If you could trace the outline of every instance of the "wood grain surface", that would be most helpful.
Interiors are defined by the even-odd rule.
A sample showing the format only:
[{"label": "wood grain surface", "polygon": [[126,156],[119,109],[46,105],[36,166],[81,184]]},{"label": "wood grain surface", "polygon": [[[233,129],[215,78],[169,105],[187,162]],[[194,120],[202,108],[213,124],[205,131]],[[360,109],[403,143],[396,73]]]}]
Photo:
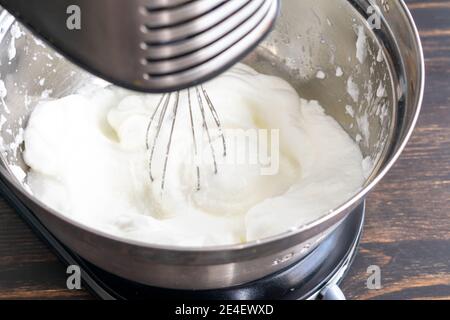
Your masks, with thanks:
[{"label": "wood grain surface", "polygon": [[[401,158],[390,173],[369,196],[367,204],[367,218],[364,235],[358,256],[342,286],[348,299],[450,299],[450,70],[450,1],[410,0],[408,4],[419,28],[425,52],[427,69],[427,83],[423,110],[416,131]],[[0,199],[0,298],[21,299],[92,299],[87,291],[67,291],[65,268],[4,201]],[[371,265],[377,265],[381,267],[382,285],[381,290],[368,290],[366,284],[368,275],[365,270]]]}]

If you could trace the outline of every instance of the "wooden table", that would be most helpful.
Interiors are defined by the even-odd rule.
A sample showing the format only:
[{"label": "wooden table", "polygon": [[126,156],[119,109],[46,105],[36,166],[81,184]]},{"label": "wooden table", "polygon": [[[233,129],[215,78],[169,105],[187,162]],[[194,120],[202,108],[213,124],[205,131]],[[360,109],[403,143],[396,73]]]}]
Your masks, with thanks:
[{"label": "wooden table", "polygon": [[[427,67],[427,85],[422,113],[417,129],[401,159],[368,199],[366,227],[359,254],[342,286],[349,299],[450,299],[450,19],[450,0],[409,0],[408,4],[418,24],[423,42]],[[61,298],[88,299],[92,297],[86,291],[67,291],[65,268],[49,250],[30,230],[4,201],[0,200],[0,298]],[[367,290],[367,268],[371,265],[381,266],[382,290]]]}]

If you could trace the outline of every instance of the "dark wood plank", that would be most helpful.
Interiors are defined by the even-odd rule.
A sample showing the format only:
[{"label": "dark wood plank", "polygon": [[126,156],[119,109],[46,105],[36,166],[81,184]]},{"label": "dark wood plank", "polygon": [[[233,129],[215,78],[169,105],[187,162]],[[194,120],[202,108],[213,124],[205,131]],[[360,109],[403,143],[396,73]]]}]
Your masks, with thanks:
[{"label": "dark wood plank", "polygon": [[69,291],[66,287],[66,271],[63,265],[33,233],[29,228],[7,204],[2,198],[0,201],[0,299],[73,299],[92,298],[86,291]]},{"label": "dark wood plank", "polygon": [[[359,254],[343,284],[343,288],[347,296],[352,299],[450,299],[450,87],[450,1],[410,0],[408,4],[418,24],[423,42],[427,67],[427,85],[423,111],[416,131],[399,162],[368,198],[366,227]],[[36,238],[30,230],[4,202],[0,199],[0,298],[39,299],[87,299],[92,297],[85,291],[68,291],[65,287],[65,270],[44,244]],[[371,265],[381,266],[383,289],[374,291],[366,289],[367,269]]]}]

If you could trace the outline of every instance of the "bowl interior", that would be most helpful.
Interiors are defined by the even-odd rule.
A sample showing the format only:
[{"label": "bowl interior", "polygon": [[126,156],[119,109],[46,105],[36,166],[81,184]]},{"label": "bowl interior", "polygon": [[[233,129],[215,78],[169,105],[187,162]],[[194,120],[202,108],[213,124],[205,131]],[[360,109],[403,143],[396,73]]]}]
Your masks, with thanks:
[{"label": "bowl interior", "polygon": [[[244,60],[247,64],[264,73],[280,76],[289,81],[303,98],[319,101],[329,115],[336,119],[352,138],[358,142],[366,159],[368,184],[381,169],[390,145],[396,117],[396,76],[392,71],[392,63],[385,50],[386,44],[380,41],[367,21],[350,2],[344,0],[282,1],[282,11],[276,27],[270,37]],[[23,144],[23,132],[29,116],[37,102],[43,99],[57,98],[71,93],[87,81],[96,81],[93,77],[62,57],[20,25],[7,13],[3,11],[0,16],[0,97],[0,143],[2,164],[8,168],[9,172],[23,182],[20,172],[28,170],[22,158]]]}]

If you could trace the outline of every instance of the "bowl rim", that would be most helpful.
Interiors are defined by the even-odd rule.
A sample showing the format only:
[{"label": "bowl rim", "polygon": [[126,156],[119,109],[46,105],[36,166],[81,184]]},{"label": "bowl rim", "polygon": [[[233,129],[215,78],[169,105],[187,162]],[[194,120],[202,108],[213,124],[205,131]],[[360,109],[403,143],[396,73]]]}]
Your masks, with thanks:
[{"label": "bowl rim", "polygon": [[249,250],[292,237],[294,237],[307,230],[312,230],[326,223],[334,220],[347,212],[361,202],[365,197],[380,181],[390,170],[397,161],[410,139],[418,120],[422,106],[425,86],[425,65],[422,44],[417,27],[411,14],[404,0],[399,0],[400,7],[404,12],[408,22],[413,32],[413,36],[417,46],[420,65],[417,66],[419,82],[418,85],[418,96],[415,114],[405,135],[398,148],[374,178],[347,201],[335,209],[331,210],[320,217],[304,225],[292,228],[282,233],[258,240],[254,240],[246,243],[214,246],[183,246],[156,244],[135,240],[113,235],[78,222],[51,208],[36,198],[31,196],[6,167],[0,166],[0,177],[6,179],[9,185],[13,187],[15,192],[17,192],[35,205],[50,213],[62,221],[82,230],[100,237],[123,244],[150,250],[161,250],[170,251],[176,253],[200,253],[233,252]]}]

